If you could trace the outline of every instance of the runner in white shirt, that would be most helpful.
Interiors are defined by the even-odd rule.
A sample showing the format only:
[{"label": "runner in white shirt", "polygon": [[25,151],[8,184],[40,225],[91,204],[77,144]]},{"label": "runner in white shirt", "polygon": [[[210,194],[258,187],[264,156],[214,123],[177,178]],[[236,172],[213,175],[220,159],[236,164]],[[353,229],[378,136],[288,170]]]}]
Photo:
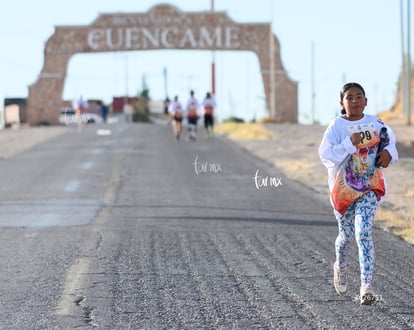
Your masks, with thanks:
[{"label": "runner in white shirt", "polygon": [[194,96],[194,92],[192,89],[190,92],[190,97],[187,102],[186,111],[186,115],[188,122],[190,135],[189,136],[189,140],[192,141],[196,141],[197,125],[199,117],[200,117],[199,112],[200,107],[199,102]]},{"label": "runner in white shirt", "polygon": [[202,102],[204,118],[204,125],[207,132],[207,136],[209,137],[213,135],[214,119],[214,111],[217,106],[215,99],[209,92],[207,92],[205,97]]},{"label": "runner in white shirt", "polygon": [[379,204],[383,200],[387,190],[385,179],[382,169],[387,167],[398,160],[395,136],[391,128],[380,119],[375,116],[363,113],[368,101],[363,88],[359,83],[352,82],[344,85],[340,93],[341,115],[333,119],[329,124],[322,139],[319,149],[319,157],[328,170],[328,178],[330,198],[338,224],[338,235],[335,242],[334,286],[339,295],[344,295],[348,292],[347,268],[348,254],[354,237],[358,245],[361,284],[360,291],[360,304],[371,304],[378,297],[372,289],[375,253],[372,235],[375,216]]},{"label": "runner in white shirt", "polygon": [[78,130],[80,131],[82,130],[84,125],[87,120],[84,115],[87,111],[89,107],[89,105],[87,101],[83,99],[83,98],[82,94],[79,99],[74,101],[72,105],[75,111],[76,118],[78,126]]},{"label": "runner in white shirt", "polygon": [[177,140],[181,139],[180,138],[181,133],[182,129],[182,121],[184,117],[184,113],[183,108],[180,102],[179,101],[178,96],[175,96],[173,102],[170,103],[169,112],[171,114],[173,121],[174,134]]}]

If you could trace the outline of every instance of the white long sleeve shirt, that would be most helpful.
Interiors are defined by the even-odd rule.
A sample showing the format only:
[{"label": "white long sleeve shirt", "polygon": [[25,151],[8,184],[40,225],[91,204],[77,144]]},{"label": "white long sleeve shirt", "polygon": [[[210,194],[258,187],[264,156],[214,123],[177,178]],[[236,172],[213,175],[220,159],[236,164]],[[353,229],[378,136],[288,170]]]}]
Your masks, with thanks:
[{"label": "white long sleeve shirt", "polygon": [[177,113],[181,113],[182,116],[184,112],[184,110],[181,103],[179,101],[175,101],[175,100],[171,102],[169,106],[169,113],[172,115],[176,115]]},{"label": "white long sleeve shirt", "polygon": [[213,114],[214,109],[217,107],[217,104],[214,97],[212,96],[208,97],[205,97],[202,102],[203,110],[203,112],[209,114]]},{"label": "white long sleeve shirt", "polygon": [[[395,136],[391,128],[381,120],[375,116],[364,114],[363,118],[357,121],[349,121],[342,117],[336,117],[330,122],[325,132],[318,150],[320,158],[322,162],[328,170],[328,179],[329,189],[332,193],[332,189],[335,177],[341,166],[344,162],[350,159],[353,154],[357,160],[365,163],[370,162],[368,165],[373,168],[378,147],[378,143],[369,145],[369,140],[373,139],[375,133],[379,136],[382,129],[386,127],[386,133],[388,133],[387,140],[388,144],[383,148],[389,152],[392,164],[398,160],[398,153],[395,145],[396,141]],[[355,132],[360,132],[364,138],[365,147],[363,157],[358,154],[360,149],[354,146],[351,141],[350,135]],[[356,176],[363,174],[367,172],[360,171]]]},{"label": "white long sleeve shirt", "polygon": [[185,115],[189,117],[199,117],[200,115],[200,105],[198,100],[196,99],[198,98],[191,97],[193,98],[189,98],[187,102]]}]

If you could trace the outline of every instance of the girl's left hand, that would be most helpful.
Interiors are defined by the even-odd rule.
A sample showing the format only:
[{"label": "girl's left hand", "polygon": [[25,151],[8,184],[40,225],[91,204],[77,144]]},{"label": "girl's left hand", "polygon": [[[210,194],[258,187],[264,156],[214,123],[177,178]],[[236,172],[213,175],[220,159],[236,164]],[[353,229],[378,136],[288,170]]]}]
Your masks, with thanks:
[{"label": "girl's left hand", "polygon": [[384,168],[388,167],[391,161],[391,156],[387,150],[383,150],[378,153],[376,159],[376,165]]}]

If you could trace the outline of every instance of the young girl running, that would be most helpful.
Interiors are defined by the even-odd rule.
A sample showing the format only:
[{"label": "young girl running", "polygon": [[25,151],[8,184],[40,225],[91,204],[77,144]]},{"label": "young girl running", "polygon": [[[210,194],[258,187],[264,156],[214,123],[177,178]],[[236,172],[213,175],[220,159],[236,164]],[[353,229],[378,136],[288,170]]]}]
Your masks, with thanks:
[{"label": "young girl running", "polygon": [[372,288],[375,252],[372,237],[373,224],[377,208],[386,193],[386,184],[381,168],[385,168],[398,160],[398,154],[395,144],[395,136],[391,128],[377,117],[363,113],[367,103],[364,89],[360,84],[352,82],[344,85],[340,93],[341,115],[333,119],[329,124],[325,132],[319,148],[319,155],[323,164],[327,167],[330,196],[339,230],[335,243],[336,260],[334,264],[334,287],[339,295],[344,295],[348,292],[347,275],[347,258],[354,234],[358,246],[358,250],[361,282],[360,293],[360,302],[365,305],[370,304],[375,300],[376,296]]}]

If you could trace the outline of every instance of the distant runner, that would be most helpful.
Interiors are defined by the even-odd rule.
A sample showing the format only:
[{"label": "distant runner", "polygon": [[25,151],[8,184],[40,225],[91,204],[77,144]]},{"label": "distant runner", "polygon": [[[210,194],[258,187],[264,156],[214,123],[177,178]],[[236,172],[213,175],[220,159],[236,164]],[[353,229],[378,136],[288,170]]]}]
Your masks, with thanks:
[{"label": "distant runner", "polygon": [[74,101],[73,103],[73,107],[75,111],[76,118],[78,126],[78,130],[81,131],[87,119],[84,118],[84,114],[86,113],[89,106],[88,102],[84,100],[82,94],[79,99]]},{"label": "distant runner", "polygon": [[189,140],[192,141],[196,141],[197,127],[197,125],[199,117],[199,107],[200,109],[199,101],[194,96],[194,92],[192,89],[190,92],[190,97],[187,102],[186,110],[186,114],[188,122],[190,135],[189,136]]},{"label": "distant runner", "polygon": [[180,140],[180,137],[182,129],[182,122],[184,115],[182,106],[180,102],[179,101],[178,96],[175,96],[173,101],[170,105],[169,112],[171,114],[173,121],[174,134],[177,140]]},{"label": "distant runner", "polygon": [[207,132],[207,137],[211,137],[214,133],[213,131],[214,123],[214,111],[217,105],[214,97],[208,92],[207,91],[206,96],[202,102],[204,118],[204,125]]}]

